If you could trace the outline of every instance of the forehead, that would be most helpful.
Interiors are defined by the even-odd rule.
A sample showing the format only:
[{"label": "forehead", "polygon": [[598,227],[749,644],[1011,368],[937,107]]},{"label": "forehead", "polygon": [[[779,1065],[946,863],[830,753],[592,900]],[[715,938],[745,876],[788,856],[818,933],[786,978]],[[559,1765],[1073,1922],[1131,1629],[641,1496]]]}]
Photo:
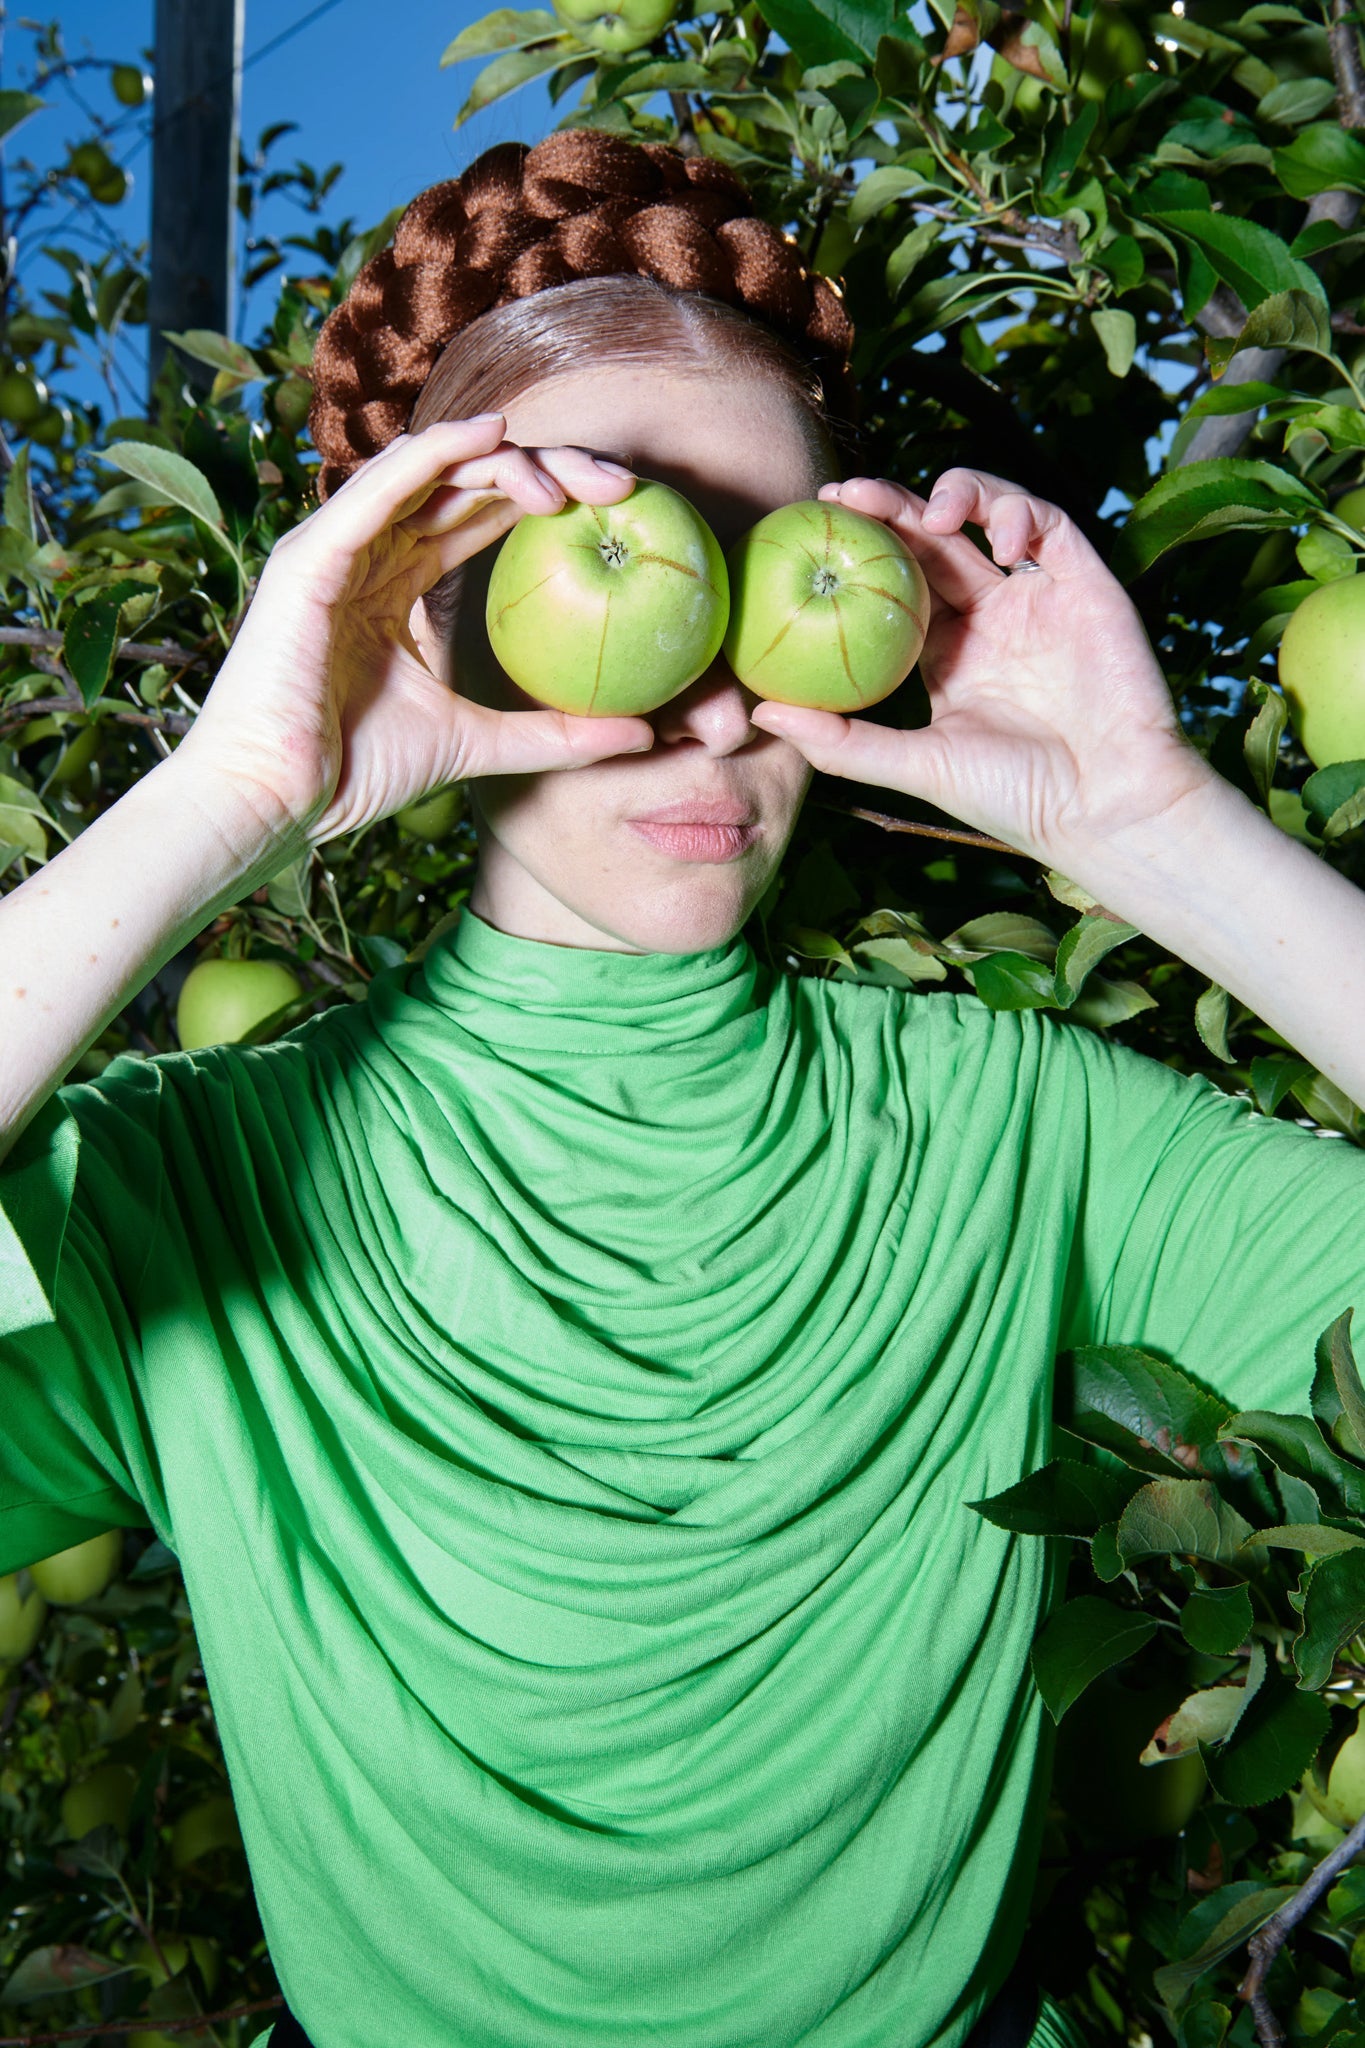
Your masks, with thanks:
[{"label": "forehead", "polygon": [[547,382],[506,405],[509,439],[528,446],[579,445],[626,463],[640,474],[671,484],[695,503],[724,545],[774,506],[813,496],[821,483],[837,475],[803,407],[770,380],[739,375],[719,368],[686,371],[633,365],[607,365]]}]

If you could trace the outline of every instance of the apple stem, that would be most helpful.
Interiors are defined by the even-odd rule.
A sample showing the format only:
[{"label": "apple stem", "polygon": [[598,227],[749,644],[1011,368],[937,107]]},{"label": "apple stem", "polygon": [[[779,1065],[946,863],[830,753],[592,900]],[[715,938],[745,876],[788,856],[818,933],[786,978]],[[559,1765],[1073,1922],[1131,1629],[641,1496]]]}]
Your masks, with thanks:
[{"label": "apple stem", "polygon": [[1257,2039],[1262,2048],[1285,2048],[1286,2036],[1269,2004],[1263,1986],[1273,1962],[1292,1929],[1305,1918],[1337,1876],[1365,1850],[1365,1814],[1319,1863],[1296,1893],[1252,1936],[1247,1945],[1252,1961],[1239,1988],[1239,1997],[1251,2006]]}]

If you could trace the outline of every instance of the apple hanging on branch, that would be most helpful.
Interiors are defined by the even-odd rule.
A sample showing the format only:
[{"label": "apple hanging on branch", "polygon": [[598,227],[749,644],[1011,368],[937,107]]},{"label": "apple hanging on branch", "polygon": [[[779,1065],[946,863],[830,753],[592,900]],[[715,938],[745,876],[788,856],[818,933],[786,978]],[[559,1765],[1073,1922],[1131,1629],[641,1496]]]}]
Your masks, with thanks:
[{"label": "apple hanging on branch", "polygon": [[1318,585],[1297,607],[1283,632],[1278,657],[1279,677],[1297,736],[1317,768],[1365,758],[1365,670],[1359,654],[1365,634],[1365,573],[1358,572]]}]

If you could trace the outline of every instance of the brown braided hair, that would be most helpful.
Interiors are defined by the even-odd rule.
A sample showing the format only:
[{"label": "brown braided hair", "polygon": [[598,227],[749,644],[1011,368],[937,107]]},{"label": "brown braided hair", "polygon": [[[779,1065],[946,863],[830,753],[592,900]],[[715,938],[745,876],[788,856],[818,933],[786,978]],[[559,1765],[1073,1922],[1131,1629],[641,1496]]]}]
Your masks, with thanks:
[{"label": "brown braided hair", "polygon": [[811,410],[852,423],[857,413],[849,361],[854,334],[837,285],[807,268],[793,239],[756,217],[748,190],[728,167],[715,159],[583,128],[555,131],[534,146],[508,142],[488,149],[459,176],[418,194],[399,220],[392,243],[366,263],[318,336],[313,363],[312,437],[323,459],[317,490],[324,499],[365,460],[406,430],[445,345],[483,315],[522,299],[588,278],[634,277],[677,294],[702,294],[786,343],[781,353],[810,367]]}]

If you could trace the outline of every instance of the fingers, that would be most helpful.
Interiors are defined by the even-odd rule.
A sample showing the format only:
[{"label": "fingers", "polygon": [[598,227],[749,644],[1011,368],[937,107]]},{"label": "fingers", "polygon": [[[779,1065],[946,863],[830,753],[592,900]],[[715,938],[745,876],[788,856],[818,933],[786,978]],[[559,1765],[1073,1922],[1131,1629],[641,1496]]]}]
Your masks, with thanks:
[{"label": "fingers", "polygon": [[1066,514],[1056,506],[992,474],[957,467],[945,472],[936,482],[921,518],[925,531],[942,537],[957,533],[966,521],[984,528],[997,565],[1009,569],[1027,556],[1060,580],[1104,567],[1100,557]]},{"label": "fingers", "polygon": [[293,553],[313,553],[351,557],[433,491],[445,470],[469,458],[487,454],[501,444],[506,427],[503,415],[493,414],[468,420],[437,422],[416,436],[401,435],[365,463],[318,509],[276,545]]},{"label": "fingers", "polygon": [[818,494],[821,499],[834,501],[885,522],[905,542],[923,569],[933,597],[957,611],[968,610],[1003,579],[1001,574],[967,535],[957,532],[945,535],[929,531],[923,523],[926,500],[889,480],[855,477],[840,483],[824,485]]},{"label": "fingers", "polygon": [[751,724],[789,740],[816,770],[847,779],[896,790],[946,808],[937,765],[938,742],[929,738],[930,727],[916,733],[888,728],[859,718],[771,701],[761,701],[751,709]]},{"label": "fingers", "polygon": [[655,731],[643,717],[579,717],[548,709],[522,712],[501,712],[453,694],[446,703],[449,755],[447,780],[460,780],[493,774],[520,774],[575,767],[619,755],[651,750]]},{"label": "fingers", "polygon": [[616,465],[607,465],[580,447],[523,448],[506,441],[495,450],[452,467],[416,512],[404,522],[410,530],[422,534],[444,531],[462,522],[481,498],[497,493],[510,500],[519,513],[551,513],[559,510],[571,499],[600,504],[619,502],[635,487],[635,476]]}]

